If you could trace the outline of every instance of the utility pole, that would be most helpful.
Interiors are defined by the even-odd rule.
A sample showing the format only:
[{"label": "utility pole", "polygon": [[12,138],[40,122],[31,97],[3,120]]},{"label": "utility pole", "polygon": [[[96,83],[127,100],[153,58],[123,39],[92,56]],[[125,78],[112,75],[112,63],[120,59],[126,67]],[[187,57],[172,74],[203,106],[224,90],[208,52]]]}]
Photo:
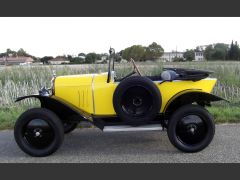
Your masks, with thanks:
[{"label": "utility pole", "polygon": [[176,47],[176,59],[177,57],[177,45]]},{"label": "utility pole", "polygon": [[7,66],[7,56],[4,57],[5,66]]}]

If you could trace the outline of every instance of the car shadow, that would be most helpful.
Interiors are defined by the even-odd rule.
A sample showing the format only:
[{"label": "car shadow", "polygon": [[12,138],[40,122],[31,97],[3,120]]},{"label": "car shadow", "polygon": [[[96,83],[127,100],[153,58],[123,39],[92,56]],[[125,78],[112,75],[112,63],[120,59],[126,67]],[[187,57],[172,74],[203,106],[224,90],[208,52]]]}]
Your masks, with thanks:
[{"label": "car shadow", "polygon": [[170,152],[175,153],[173,152],[178,152],[171,144],[167,136],[166,132],[158,132],[154,131],[148,132],[113,132],[103,133],[102,131],[97,129],[83,130],[80,129],[75,131],[70,134],[65,135],[64,143],[61,148],[61,153],[68,153],[70,150],[72,154],[77,153],[96,155],[103,154],[101,155],[118,154],[137,154],[135,153],[143,154],[141,153],[147,154],[166,153]]},{"label": "car shadow", "polygon": [[34,162],[37,160],[41,159],[40,162],[45,160],[54,161],[56,157],[59,158],[72,158],[76,156],[88,157],[92,156],[96,157],[111,156],[111,155],[120,157],[124,155],[145,155],[172,154],[176,154],[181,153],[173,147],[169,141],[166,132],[159,132],[155,131],[147,132],[124,132],[104,133],[100,130],[96,128],[85,128],[83,129],[78,129],[69,134],[65,135],[63,144],[57,151],[57,152],[47,157],[42,158],[34,158],[24,153],[17,145],[13,138],[12,133],[9,132],[8,136],[8,140],[2,141],[0,144],[0,161],[7,162]]}]

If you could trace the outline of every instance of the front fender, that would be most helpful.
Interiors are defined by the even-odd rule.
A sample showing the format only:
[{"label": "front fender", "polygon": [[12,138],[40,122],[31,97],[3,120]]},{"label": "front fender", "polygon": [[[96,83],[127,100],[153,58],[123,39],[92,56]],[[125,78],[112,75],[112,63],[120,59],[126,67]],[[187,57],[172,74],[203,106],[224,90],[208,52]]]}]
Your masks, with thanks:
[{"label": "front fender", "polygon": [[63,100],[58,98],[55,96],[45,96],[34,94],[35,95],[31,95],[19,97],[14,101],[17,102],[22,101],[22,100],[30,98],[36,98],[40,101],[42,109],[43,107],[52,111],[59,116],[60,119],[68,119],[68,118],[73,116],[77,116],[81,119],[91,119],[91,116],[81,111],[75,107],[71,105]]},{"label": "front fender", "polygon": [[[42,100],[47,97],[43,96],[40,95],[36,94],[34,94],[36,95],[30,95],[19,97],[14,101],[17,102],[18,102],[25,99],[30,98],[36,98],[40,100],[41,103],[41,99]],[[48,96],[48,98],[49,98],[49,97]]]}]

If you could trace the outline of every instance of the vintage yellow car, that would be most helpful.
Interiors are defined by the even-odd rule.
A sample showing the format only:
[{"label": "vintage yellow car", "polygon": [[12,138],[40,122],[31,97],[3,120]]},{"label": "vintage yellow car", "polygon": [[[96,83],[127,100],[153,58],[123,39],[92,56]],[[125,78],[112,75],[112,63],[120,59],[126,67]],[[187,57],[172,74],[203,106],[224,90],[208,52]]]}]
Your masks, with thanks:
[{"label": "vintage yellow car", "polygon": [[[190,69],[170,68],[163,69],[162,73],[158,76],[143,76],[139,70],[133,59],[131,61],[133,65],[133,72],[120,79],[115,76],[114,65],[114,58],[110,58],[108,72],[104,73],[95,74],[73,75],[53,77],[52,82],[52,86],[50,89],[42,88],[38,94],[20,97],[15,101],[20,101],[27,98],[36,98],[40,100],[41,104],[40,108],[29,109],[21,115],[16,122],[14,130],[15,139],[20,148],[26,153],[32,156],[46,156],[56,151],[62,143],[64,138],[64,133],[68,133],[74,130],[80,121],[89,121],[104,132],[131,131],[137,131],[166,130],[170,141],[175,147],[184,152],[197,152],[207,147],[214,137],[215,129],[213,116],[204,108],[214,101],[224,100],[221,97],[211,94],[217,80],[209,77],[210,72]],[[114,49],[110,48],[110,57],[114,56]]]}]

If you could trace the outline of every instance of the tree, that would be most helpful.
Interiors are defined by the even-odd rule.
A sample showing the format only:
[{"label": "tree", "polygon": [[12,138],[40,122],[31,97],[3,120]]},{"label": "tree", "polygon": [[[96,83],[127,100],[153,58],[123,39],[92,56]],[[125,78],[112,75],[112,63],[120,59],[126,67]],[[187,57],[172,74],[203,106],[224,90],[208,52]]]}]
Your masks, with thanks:
[{"label": "tree", "polygon": [[45,56],[41,58],[40,57],[40,61],[44,63],[42,64],[48,64],[48,61],[54,58],[51,56]]},{"label": "tree", "polygon": [[85,61],[85,59],[79,57],[75,57],[73,60],[73,63],[76,64],[83,64]]},{"label": "tree", "polygon": [[192,49],[188,50],[187,48],[186,52],[184,52],[183,56],[187,61],[191,61],[195,59],[195,51]]},{"label": "tree", "polygon": [[136,61],[140,61],[144,60],[145,50],[145,48],[143,46],[139,45],[134,45],[132,46],[127,48],[122,51],[122,57],[125,59],[130,60],[132,58]]},{"label": "tree", "polygon": [[92,52],[94,53],[88,53],[85,58],[85,63],[90,63],[88,64],[95,63],[95,61],[96,61],[98,57],[96,53]]},{"label": "tree", "polygon": [[[70,61],[71,64],[82,64],[86,61],[84,59],[80,57],[76,57],[68,56],[68,58]],[[71,59],[69,59],[69,58],[70,58]]]},{"label": "tree", "polygon": [[235,44],[234,45],[233,40],[230,47],[230,48],[228,52],[228,59],[231,60],[239,60],[240,58],[240,49],[238,44],[236,40]]},{"label": "tree", "polygon": [[121,52],[117,52],[115,55],[115,60],[116,62],[120,62],[122,59]]},{"label": "tree", "polygon": [[164,49],[160,46],[162,45],[160,45],[155,42],[154,42],[151,44],[147,47],[146,46],[145,56],[145,60],[153,60],[157,59],[162,56],[162,55],[164,51]]},{"label": "tree", "polygon": [[17,56],[24,56],[28,57],[30,55],[28,54],[27,53],[23,48],[21,48],[17,51],[16,55],[17,53]]},{"label": "tree", "polygon": [[228,51],[228,45],[227,45],[223,43],[217,43],[214,47],[211,45],[207,46],[207,48],[205,50],[204,55],[207,60],[223,60],[227,59]]},{"label": "tree", "polygon": [[33,58],[33,60],[37,61],[40,59],[36,57],[29,54],[22,48],[20,48],[17,52],[9,48],[5,51],[7,52],[1,53],[0,52],[0,57],[7,57],[5,56],[10,57],[10,56],[14,57],[21,56],[29,57]]},{"label": "tree", "polygon": [[6,53],[0,53],[0,58],[1,58],[6,56]]},{"label": "tree", "polygon": [[73,61],[73,57],[71,55],[67,55],[66,59],[67,58],[71,63]]},{"label": "tree", "polygon": [[15,52],[17,51],[14,51],[8,48],[6,51],[6,56],[11,56],[15,57],[17,53]]},{"label": "tree", "polygon": [[227,56],[228,50],[228,45],[222,43],[218,43],[214,46],[215,52],[213,55],[213,59],[216,60],[225,60]]}]

